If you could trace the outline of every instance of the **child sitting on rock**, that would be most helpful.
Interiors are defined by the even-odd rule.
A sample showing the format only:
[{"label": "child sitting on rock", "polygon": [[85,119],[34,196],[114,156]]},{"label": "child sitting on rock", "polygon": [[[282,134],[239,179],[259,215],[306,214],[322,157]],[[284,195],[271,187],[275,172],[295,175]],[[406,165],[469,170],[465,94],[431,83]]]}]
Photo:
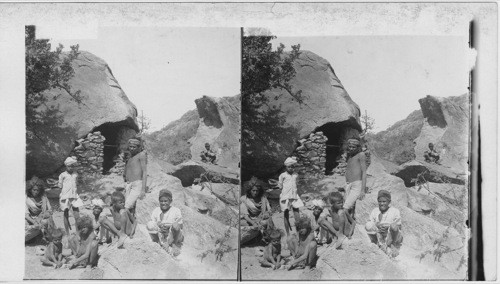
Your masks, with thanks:
[{"label": "child sitting on rock", "polygon": [[98,242],[94,233],[94,229],[92,219],[90,216],[85,215],[78,219],[76,226],[79,233],[72,235],[69,241],[69,245],[72,252],[72,260],[68,264],[69,269],[80,267],[84,267],[87,269],[97,266],[98,256]]},{"label": "child sitting on rock", "polygon": [[337,239],[336,243],[334,244],[335,248],[339,248],[342,244],[346,237],[350,239],[353,235],[356,224],[356,222],[352,216],[346,212],[347,211],[343,208],[344,202],[343,195],[339,192],[332,192],[329,197],[329,201],[331,205],[329,212],[332,219],[331,224],[336,233]]},{"label": "child sitting on rock", "polygon": [[270,234],[270,242],[264,250],[263,257],[259,261],[262,267],[269,267],[273,269],[273,270],[281,268],[282,255],[281,257],[281,232],[277,230],[273,230]]},{"label": "child sitting on rock", "polygon": [[303,217],[296,222],[297,234],[293,234],[289,236],[287,242],[291,255],[293,259],[289,264],[288,270],[295,268],[301,268],[310,269],[315,266],[316,261],[317,257],[317,245],[311,225],[309,218]]},{"label": "child sitting on rock", "polygon": [[43,265],[48,266],[52,266],[56,269],[61,267],[63,265],[62,244],[63,231],[60,229],[55,229],[51,232],[50,241],[45,250],[44,256],[41,260]]},{"label": "child sitting on rock", "polygon": [[376,244],[387,254],[391,257],[396,257],[399,253],[399,249],[402,245],[403,237],[401,230],[402,225],[400,213],[398,209],[393,207],[389,207],[391,200],[391,193],[385,190],[380,190],[377,198],[379,206],[378,208],[374,208],[370,215],[369,220],[365,226],[366,230],[371,241]]},{"label": "child sitting on rock", "polygon": [[290,157],[285,160],[284,164],[287,170],[279,176],[278,182],[278,186],[281,190],[280,199],[280,207],[284,214],[284,221],[285,229],[288,236],[291,229],[289,218],[289,211],[292,210],[293,212],[295,223],[299,218],[299,208],[304,206],[304,204],[298,195],[297,190],[297,182],[296,182],[298,175],[294,171],[294,166],[297,162],[296,157]]},{"label": "child sitting on rock", "polygon": [[183,222],[181,212],[178,208],[171,206],[172,200],[172,193],[166,189],[162,189],[159,193],[159,200],[160,206],[154,209],[151,215],[151,220],[147,224],[147,228],[153,241],[159,243],[168,253],[172,253],[172,255],[176,256],[180,254],[180,250],[184,237],[182,233]]}]

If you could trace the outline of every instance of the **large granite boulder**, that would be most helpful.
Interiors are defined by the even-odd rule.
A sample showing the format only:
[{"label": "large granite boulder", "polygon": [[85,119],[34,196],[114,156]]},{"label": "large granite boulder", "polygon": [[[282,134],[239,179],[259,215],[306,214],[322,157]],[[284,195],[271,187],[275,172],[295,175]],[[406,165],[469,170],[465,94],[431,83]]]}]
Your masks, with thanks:
[{"label": "large granite boulder", "polygon": [[153,155],[170,163],[177,165],[190,160],[197,161],[201,160],[200,155],[201,151],[205,149],[205,143],[211,144],[211,149],[217,153],[217,158],[216,163],[221,166],[237,170],[239,166],[240,147],[239,143],[240,137],[240,96],[218,98],[214,98],[205,96],[194,101],[198,109],[189,111],[178,120],[170,123],[161,130],[152,133],[145,136],[148,142],[148,147]]},{"label": "large granite boulder", "polygon": [[328,61],[309,51],[301,51],[299,58],[293,62],[297,74],[290,82],[292,95],[286,90],[279,88],[270,89],[263,93],[268,102],[259,107],[256,112],[242,109],[247,121],[242,122],[242,164],[243,180],[247,180],[252,176],[266,178],[275,173],[281,168],[286,157],[292,154],[297,146],[297,141],[308,136],[317,130],[328,136],[330,131],[338,140],[341,136],[352,135],[357,135],[357,131],[361,130],[359,120],[360,111],[358,105],[353,102]]},{"label": "large granite boulder", "polygon": [[[54,172],[63,165],[64,161],[76,145],[75,141],[82,138],[95,129],[104,125],[112,127],[116,133],[127,133],[127,129],[134,131],[139,130],[136,123],[137,109],[129,100],[112,73],[110,68],[105,61],[88,52],[81,51],[80,55],[72,63],[75,73],[69,84],[73,92],[80,91],[81,102],[77,102],[64,90],[56,88],[46,91],[43,95],[48,99],[45,106],[40,107],[38,111],[43,112],[48,109],[52,108],[56,111],[49,111],[50,115],[43,117],[43,123],[27,126],[27,140],[26,173],[28,178],[34,175],[46,176]],[[121,137],[114,137],[116,141],[106,141],[119,144]]]},{"label": "large granite boulder", "polygon": [[417,159],[423,160],[424,151],[428,150],[428,144],[433,143],[437,151],[439,151],[441,156],[440,163],[444,166],[456,169],[463,173],[467,172],[468,162],[470,111],[470,97],[467,93],[460,96],[442,98],[438,97],[428,96],[419,100],[425,121],[419,136],[415,141],[415,152]]}]

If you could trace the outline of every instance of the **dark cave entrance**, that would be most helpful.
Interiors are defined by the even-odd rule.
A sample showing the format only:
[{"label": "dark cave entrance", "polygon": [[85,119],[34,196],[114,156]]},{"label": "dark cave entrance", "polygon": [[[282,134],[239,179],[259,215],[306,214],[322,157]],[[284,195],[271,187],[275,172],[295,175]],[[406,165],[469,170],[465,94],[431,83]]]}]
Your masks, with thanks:
[{"label": "dark cave entrance", "polygon": [[114,159],[119,153],[119,136],[120,130],[122,126],[115,123],[104,123],[98,127],[93,130],[93,132],[98,131],[105,137],[103,153],[104,154],[103,159],[103,174],[107,174],[111,168],[115,165]]},{"label": "dark cave entrance", "polygon": [[357,134],[357,122],[353,122],[349,120],[346,121],[338,122],[337,123],[333,122],[327,123],[317,128],[315,132],[321,131],[328,139],[326,143],[326,155],[325,170],[325,174],[331,174],[332,170],[338,166],[338,160],[343,152],[342,145],[347,136],[354,130]]}]

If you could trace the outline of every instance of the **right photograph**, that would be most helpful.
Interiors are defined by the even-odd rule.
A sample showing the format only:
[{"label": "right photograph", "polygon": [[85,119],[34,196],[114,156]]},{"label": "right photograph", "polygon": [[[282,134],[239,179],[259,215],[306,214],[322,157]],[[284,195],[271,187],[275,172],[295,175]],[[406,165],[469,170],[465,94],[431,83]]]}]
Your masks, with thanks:
[{"label": "right photograph", "polygon": [[299,37],[282,36],[264,28],[245,28],[242,32],[241,132],[240,263],[241,280],[467,280],[469,230],[467,226],[469,195],[468,165],[470,141],[469,36],[411,36],[389,35]]}]

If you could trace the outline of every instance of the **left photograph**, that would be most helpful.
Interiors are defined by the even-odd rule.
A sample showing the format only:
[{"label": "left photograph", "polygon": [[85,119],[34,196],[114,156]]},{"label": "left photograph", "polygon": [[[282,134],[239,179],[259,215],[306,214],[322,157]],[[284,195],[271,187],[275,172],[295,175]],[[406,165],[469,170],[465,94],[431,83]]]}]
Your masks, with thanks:
[{"label": "left photograph", "polygon": [[25,26],[26,134],[25,279],[207,279],[236,280],[238,272],[238,237],[240,177],[240,127],[241,105],[240,89],[241,59],[241,34],[238,28],[98,27],[94,36],[82,38],[62,33],[60,29],[38,26]]}]

